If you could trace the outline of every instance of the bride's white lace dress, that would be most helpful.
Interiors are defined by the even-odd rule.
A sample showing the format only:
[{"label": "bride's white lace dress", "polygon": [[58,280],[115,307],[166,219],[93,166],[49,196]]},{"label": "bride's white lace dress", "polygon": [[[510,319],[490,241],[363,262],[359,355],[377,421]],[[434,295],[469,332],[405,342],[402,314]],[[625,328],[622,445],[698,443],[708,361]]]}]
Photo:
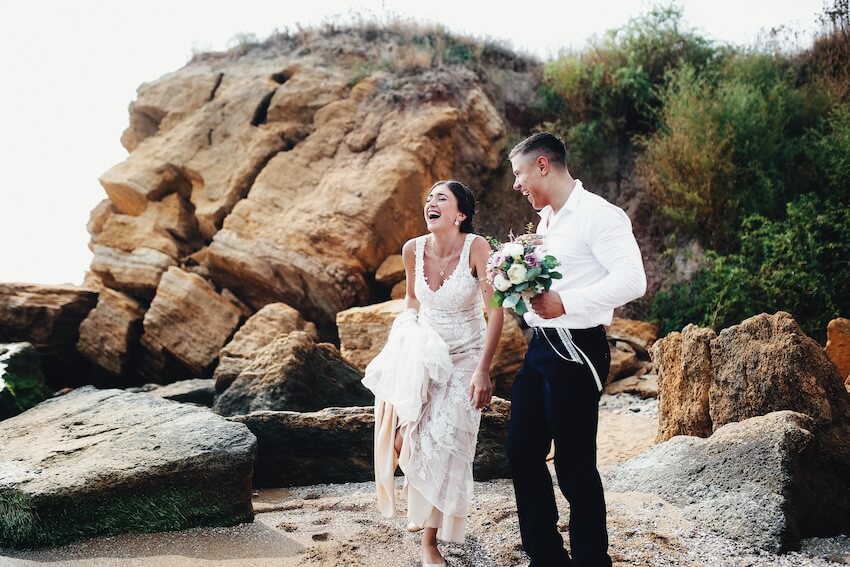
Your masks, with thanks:
[{"label": "bride's white lace dress", "polygon": [[415,294],[421,305],[419,313],[446,342],[453,365],[451,376],[446,383],[430,382],[428,396],[418,420],[408,425],[405,432],[405,458],[401,464],[406,477],[409,520],[421,526],[438,528],[438,537],[445,541],[463,542],[466,520],[473,489],[472,467],[481,415],[473,407],[469,397],[469,387],[473,373],[481,357],[486,329],[481,291],[478,280],[472,276],[469,261],[470,251],[475,235],[467,233],[457,267],[438,290],[431,290],[424,274],[424,251],[427,235],[417,238],[415,250]]}]

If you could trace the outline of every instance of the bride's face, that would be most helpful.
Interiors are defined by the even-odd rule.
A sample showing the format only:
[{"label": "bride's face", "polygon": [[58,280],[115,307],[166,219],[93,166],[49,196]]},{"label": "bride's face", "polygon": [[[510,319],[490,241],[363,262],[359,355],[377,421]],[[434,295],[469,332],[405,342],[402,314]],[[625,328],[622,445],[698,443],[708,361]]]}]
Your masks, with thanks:
[{"label": "bride's face", "polygon": [[455,220],[459,223],[463,220],[464,216],[459,212],[457,199],[449,188],[446,185],[442,184],[433,188],[426,199],[424,207],[424,217],[429,230],[450,228],[454,226]]}]

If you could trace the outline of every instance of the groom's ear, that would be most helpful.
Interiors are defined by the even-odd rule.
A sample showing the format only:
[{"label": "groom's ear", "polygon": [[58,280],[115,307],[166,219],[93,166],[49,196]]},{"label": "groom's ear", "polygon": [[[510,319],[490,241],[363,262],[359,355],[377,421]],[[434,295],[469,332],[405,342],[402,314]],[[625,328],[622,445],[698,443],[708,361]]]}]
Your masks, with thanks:
[{"label": "groom's ear", "polygon": [[540,174],[545,176],[549,172],[550,166],[548,158],[544,154],[537,157],[535,164]]}]

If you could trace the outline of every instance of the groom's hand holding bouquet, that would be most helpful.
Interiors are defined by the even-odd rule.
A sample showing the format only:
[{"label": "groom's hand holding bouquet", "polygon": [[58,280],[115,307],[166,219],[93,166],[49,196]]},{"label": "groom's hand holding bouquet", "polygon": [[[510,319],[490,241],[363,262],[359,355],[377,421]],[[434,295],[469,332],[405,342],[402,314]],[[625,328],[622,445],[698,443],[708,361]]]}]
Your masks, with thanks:
[{"label": "groom's hand holding bouquet", "polygon": [[527,233],[517,237],[509,233],[509,242],[502,243],[492,238],[488,238],[492,249],[487,265],[486,274],[487,280],[495,290],[491,300],[492,306],[512,308],[520,315],[527,313],[532,298],[550,289],[553,279],[559,279],[563,276],[553,269],[560,264],[553,255],[544,255],[541,250],[543,241],[541,236],[530,232],[533,228],[529,225]]}]

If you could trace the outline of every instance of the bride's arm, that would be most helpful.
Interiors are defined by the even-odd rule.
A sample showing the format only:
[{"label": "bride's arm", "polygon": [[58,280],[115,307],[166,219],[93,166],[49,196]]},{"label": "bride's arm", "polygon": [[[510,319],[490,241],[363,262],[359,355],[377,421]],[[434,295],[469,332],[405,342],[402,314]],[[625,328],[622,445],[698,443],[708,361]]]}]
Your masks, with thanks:
[{"label": "bride's arm", "polygon": [[415,294],[415,248],[416,244],[415,239],[410,239],[403,245],[402,252],[403,261],[405,269],[406,286],[405,301],[405,310],[412,309],[418,313],[420,304]]},{"label": "bride's arm", "polygon": [[487,261],[489,257],[490,247],[484,238],[478,236],[473,242],[470,256],[470,260],[480,284],[485,305],[488,310],[488,318],[484,346],[481,358],[475,371],[469,389],[469,394],[475,408],[480,409],[488,405],[491,400],[493,387],[489,375],[489,371],[501,334],[504,318],[503,310],[499,307],[491,307],[490,300],[494,291],[485,278]]}]

